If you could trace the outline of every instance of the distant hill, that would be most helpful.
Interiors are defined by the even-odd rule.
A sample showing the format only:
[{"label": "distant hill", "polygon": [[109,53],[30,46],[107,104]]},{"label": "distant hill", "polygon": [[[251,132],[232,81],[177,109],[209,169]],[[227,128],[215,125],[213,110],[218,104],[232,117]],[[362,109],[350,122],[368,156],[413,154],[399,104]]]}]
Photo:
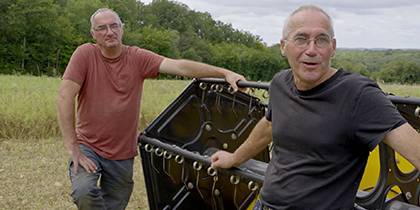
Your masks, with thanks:
[{"label": "distant hill", "polygon": [[385,48],[351,48],[341,47],[337,49],[348,50],[357,50],[361,51],[368,50],[376,51],[391,50],[420,50],[420,49],[410,48],[395,49]]}]

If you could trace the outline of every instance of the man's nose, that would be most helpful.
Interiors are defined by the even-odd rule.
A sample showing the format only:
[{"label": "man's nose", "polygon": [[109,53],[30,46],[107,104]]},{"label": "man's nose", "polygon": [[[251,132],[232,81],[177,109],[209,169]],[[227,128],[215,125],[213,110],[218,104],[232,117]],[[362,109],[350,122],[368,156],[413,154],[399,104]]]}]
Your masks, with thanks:
[{"label": "man's nose", "polygon": [[308,44],[306,52],[306,54],[311,55],[316,54],[317,52],[316,40],[308,40]]}]

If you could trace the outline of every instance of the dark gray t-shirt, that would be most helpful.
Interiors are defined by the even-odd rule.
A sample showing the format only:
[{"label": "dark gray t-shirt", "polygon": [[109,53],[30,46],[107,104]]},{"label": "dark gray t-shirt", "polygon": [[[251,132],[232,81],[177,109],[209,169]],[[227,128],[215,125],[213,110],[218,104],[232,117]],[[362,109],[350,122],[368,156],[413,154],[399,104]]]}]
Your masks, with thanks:
[{"label": "dark gray t-shirt", "polygon": [[352,209],[354,205],[354,199],[362,177],[369,153],[378,145],[388,132],[406,122],[376,83],[366,77],[340,69],[331,78],[312,89],[305,91],[298,91],[295,85],[291,69],[282,71],[275,75],[270,85],[270,94],[269,105],[266,115],[267,119],[272,122],[272,131],[274,147],[271,160],[266,171],[264,185],[261,191],[262,202],[274,209],[309,209],[313,210]]}]

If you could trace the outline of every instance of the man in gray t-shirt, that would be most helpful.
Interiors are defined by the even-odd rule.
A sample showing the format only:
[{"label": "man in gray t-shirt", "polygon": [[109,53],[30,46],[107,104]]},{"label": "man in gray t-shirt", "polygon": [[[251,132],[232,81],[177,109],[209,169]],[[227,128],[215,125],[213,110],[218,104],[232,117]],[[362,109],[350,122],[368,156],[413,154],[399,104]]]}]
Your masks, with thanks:
[{"label": "man in gray t-shirt", "polygon": [[261,119],[245,142],[233,153],[219,151],[212,156],[212,168],[227,168],[238,166],[253,157],[273,142],[273,153],[266,172],[264,184],[258,204],[273,209],[321,209],[353,209],[354,200],[366,163],[369,152],[383,141],[411,162],[416,168],[420,170],[420,136],[400,115],[375,82],[358,74],[341,69],[330,68],[330,58],[334,56],[336,51],[336,42],[330,16],[317,6],[306,5],[293,12],[285,22],[281,44],[282,53],[287,59],[292,69],[279,72],[273,79],[270,86],[270,99],[266,117]]}]

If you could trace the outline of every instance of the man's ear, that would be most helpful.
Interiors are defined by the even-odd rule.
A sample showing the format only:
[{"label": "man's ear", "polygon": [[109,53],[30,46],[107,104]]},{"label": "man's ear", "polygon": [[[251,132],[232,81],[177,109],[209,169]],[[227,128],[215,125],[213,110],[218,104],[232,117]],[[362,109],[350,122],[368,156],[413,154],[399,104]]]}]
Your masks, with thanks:
[{"label": "man's ear", "polygon": [[337,43],[335,38],[333,38],[332,43],[333,44],[332,47],[333,49],[332,50],[331,57],[335,56],[336,52],[336,48],[337,44],[336,46]]},{"label": "man's ear", "polygon": [[90,32],[94,40],[96,40],[95,35],[95,33],[93,29],[91,29]]},{"label": "man's ear", "polygon": [[281,51],[282,55],[286,57],[285,46],[285,42],[282,38],[280,41],[280,43]]}]

